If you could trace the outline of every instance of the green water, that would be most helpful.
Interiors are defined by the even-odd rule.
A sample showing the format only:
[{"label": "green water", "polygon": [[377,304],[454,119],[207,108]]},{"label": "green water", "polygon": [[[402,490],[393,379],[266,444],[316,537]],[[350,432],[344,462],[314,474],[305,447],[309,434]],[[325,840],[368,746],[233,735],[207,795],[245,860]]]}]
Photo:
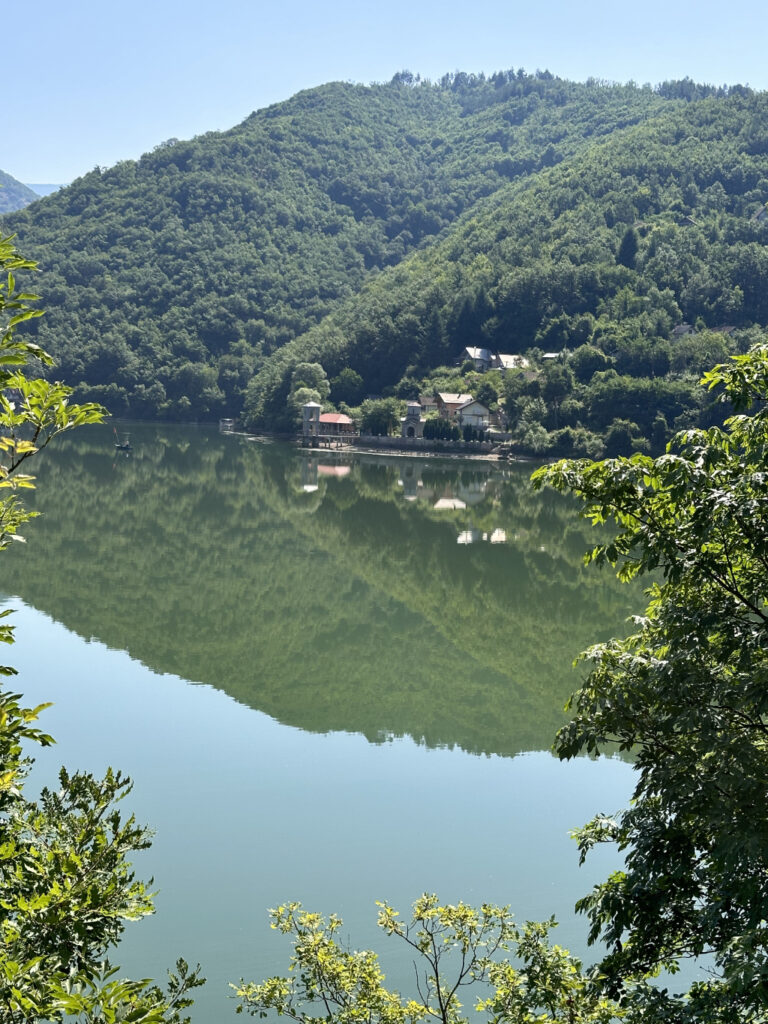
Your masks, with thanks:
[{"label": "green water", "polygon": [[[530,491],[527,467],[391,457],[316,455],[196,428],[133,426],[131,456],[115,453],[111,428],[81,430],[40,460],[34,504],[44,514],[27,528],[28,545],[3,556],[3,589],[17,613],[19,685],[31,700],[56,700],[44,724],[60,743],[39,755],[35,782],[51,779],[57,763],[100,771],[111,762],[136,779],[131,807],[158,830],[154,848],[138,860],[138,870],[156,877],[158,914],[129,930],[119,960],[133,974],[160,974],[179,954],[202,963],[209,980],[193,1019],[201,1024],[234,1018],[226,983],[285,969],[285,948],[266,928],[265,908],[288,899],[343,916],[352,943],[382,945],[374,933],[376,898],[405,905],[427,888],[450,900],[510,902],[521,918],[557,915],[564,922],[558,940],[583,950],[583,923],[571,916],[573,902],[615,862],[604,852],[581,871],[568,832],[593,814],[622,807],[631,790],[631,769],[619,761],[559,763],[546,752],[579,676],[570,666],[577,651],[619,629],[643,596],[580,563],[595,537],[568,499]],[[408,959],[383,941],[385,967],[396,984],[408,984]]]}]

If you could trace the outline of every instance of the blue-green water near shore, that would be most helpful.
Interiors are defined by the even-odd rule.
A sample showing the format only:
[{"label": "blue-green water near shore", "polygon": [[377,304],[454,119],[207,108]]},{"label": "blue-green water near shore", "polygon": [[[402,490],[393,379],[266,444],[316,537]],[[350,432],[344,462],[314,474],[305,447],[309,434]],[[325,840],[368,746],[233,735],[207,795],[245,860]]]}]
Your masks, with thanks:
[{"label": "blue-green water near shore", "polygon": [[377,898],[405,907],[425,889],[451,900],[508,902],[521,918],[559,917],[559,941],[584,953],[584,922],[572,915],[573,902],[617,862],[609,850],[596,854],[581,870],[568,832],[595,813],[624,806],[633,786],[631,766],[615,758],[561,764],[547,752],[579,673],[570,662],[588,644],[624,628],[627,615],[642,608],[643,594],[581,564],[581,555],[596,539],[572,502],[550,492],[532,493],[526,466],[306,452],[195,428],[135,425],[129,458],[115,452],[110,428],[83,429],[40,459],[34,505],[45,514],[27,527],[27,546],[4,556],[3,590],[16,613],[18,684],[30,701],[55,700],[43,723],[59,744],[38,754],[32,783],[52,782],[59,763],[100,772],[111,763],[136,781],[129,808],[157,830],[153,848],[135,861],[140,875],[156,877],[157,915],[128,929],[118,960],[131,975],[161,975],[178,954],[201,964],[210,981],[196,1002],[195,1024],[212,1024],[233,1015],[227,982],[266,976],[287,967],[287,946],[267,928],[266,908],[289,899],[345,917],[344,934],[353,945],[377,945],[392,984],[409,985],[408,956],[375,931]]}]

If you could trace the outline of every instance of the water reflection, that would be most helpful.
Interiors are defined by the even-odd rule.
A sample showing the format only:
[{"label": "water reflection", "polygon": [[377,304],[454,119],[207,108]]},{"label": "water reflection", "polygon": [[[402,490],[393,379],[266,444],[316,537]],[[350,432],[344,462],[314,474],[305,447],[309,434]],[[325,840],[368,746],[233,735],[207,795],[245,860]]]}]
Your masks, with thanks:
[{"label": "water reflection", "polygon": [[596,639],[616,631],[640,603],[639,592],[620,586],[610,575],[583,570],[580,556],[595,541],[572,503],[553,493],[533,494],[528,483],[529,468],[427,459],[307,453],[281,445],[254,443],[201,428],[132,426],[132,457],[117,456],[107,427],[80,431],[42,462],[35,502],[45,516],[30,526],[22,564],[11,555],[3,560],[13,576],[5,586],[85,638],[96,638],[161,672],[212,685],[284,723],[319,732],[340,730],[363,733],[371,742],[407,735],[429,746],[457,746],[472,752],[510,754],[549,746],[577,677],[569,667],[575,654]]}]

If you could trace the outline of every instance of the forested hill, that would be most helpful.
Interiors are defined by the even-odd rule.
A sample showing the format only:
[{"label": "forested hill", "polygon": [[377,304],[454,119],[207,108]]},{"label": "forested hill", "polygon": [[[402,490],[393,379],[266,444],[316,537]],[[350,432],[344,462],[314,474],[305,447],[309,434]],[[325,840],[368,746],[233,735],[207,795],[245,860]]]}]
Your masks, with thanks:
[{"label": "forested hill", "polygon": [[[766,97],[741,87],[718,91],[686,80],[656,88],[565,82],[548,74],[503,73],[488,79],[456,73],[432,85],[400,73],[387,85],[329,84],[258,112],[231,131],[163,144],[139,160],[89,174],[25,211],[3,218],[2,226],[44,270],[36,284],[49,313],[31,326],[59,361],[58,374],[118,414],[184,419],[239,414],[245,403],[251,423],[283,425],[295,363],[318,359],[330,377],[349,365],[361,375],[366,391],[392,389],[402,396],[440,363],[451,363],[467,343],[505,350],[585,348],[596,354],[581,360],[586,385],[593,371],[667,378],[671,330],[685,318],[700,318],[699,327],[765,325],[768,165]],[[548,429],[562,424],[561,396],[541,414],[538,422]],[[672,401],[667,418],[670,425],[685,407]],[[676,369],[696,372],[697,352]]]},{"label": "forested hill", "polygon": [[9,174],[0,169],[0,214],[19,210],[38,198],[38,194],[26,185],[18,181]]},{"label": "forested hill", "polygon": [[[485,346],[492,351],[527,354],[540,379],[528,383],[508,376],[500,383],[508,413],[527,402],[528,420],[550,429],[567,426],[604,434],[614,419],[628,416],[636,435],[651,438],[653,418],[661,411],[666,422],[658,430],[691,425],[707,415],[694,382],[709,366],[757,340],[768,323],[768,95],[736,95],[692,101],[597,141],[554,166],[519,178],[477,202],[443,237],[367,283],[360,295],[272,357],[252,380],[246,405],[255,424],[280,416],[297,363],[320,362],[331,377],[347,366],[358,372],[372,391],[392,385],[398,397],[412,397],[434,380],[448,391],[473,391],[490,377],[444,370],[430,376],[430,368],[453,363],[464,346]],[[562,354],[557,363],[541,363],[542,350]]]},{"label": "forested hill", "polygon": [[598,138],[661,114],[684,101],[649,90],[568,83],[549,77],[510,73],[486,80],[458,74],[436,85],[412,85],[405,74],[385,85],[329,84],[258,112],[230,131],[165,143],[139,160],[92,172],[24,212],[3,219],[3,230],[16,232],[21,250],[39,261],[44,272],[36,283],[49,314],[39,324],[40,341],[55,353],[62,376],[74,385],[84,382],[116,412],[177,417],[237,412],[245,384],[267,355],[313,326],[383,267],[396,264],[417,245],[451,227],[465,210],[509,181],[569,157]]}]

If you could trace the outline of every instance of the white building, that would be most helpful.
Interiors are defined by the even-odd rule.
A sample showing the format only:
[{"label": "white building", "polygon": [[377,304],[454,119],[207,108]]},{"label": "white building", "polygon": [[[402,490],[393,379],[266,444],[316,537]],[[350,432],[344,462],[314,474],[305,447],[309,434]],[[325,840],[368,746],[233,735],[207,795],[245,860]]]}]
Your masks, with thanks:
[{"label": "white building", "polygon": [[456,414],[460,427],[469,426],[479,429],[484,430],[488,428],[490,421],[490,412],[488,408],[478,401],[474,399],[470,399],[459,407]]}]

